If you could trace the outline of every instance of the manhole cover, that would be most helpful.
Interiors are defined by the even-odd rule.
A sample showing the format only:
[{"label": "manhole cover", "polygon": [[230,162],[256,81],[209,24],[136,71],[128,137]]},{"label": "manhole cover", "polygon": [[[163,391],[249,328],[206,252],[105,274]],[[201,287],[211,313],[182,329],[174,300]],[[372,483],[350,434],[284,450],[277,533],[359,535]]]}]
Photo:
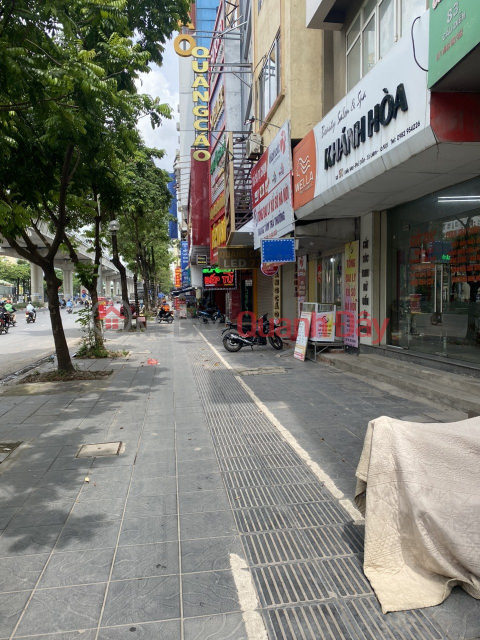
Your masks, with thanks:
[{"label": "manhole cover", "polygon": [[122,447],[122,442],[121,441],[117,442],[102,443],[83,445],[77,454],[76,458],[91,457],[99,457],[114,456],[119,454]]},{"label": "manhole cover", "polygon": [[22,442],[15,442],[11,443],[0,443],[0,463],[4,461],[21,443]]}]

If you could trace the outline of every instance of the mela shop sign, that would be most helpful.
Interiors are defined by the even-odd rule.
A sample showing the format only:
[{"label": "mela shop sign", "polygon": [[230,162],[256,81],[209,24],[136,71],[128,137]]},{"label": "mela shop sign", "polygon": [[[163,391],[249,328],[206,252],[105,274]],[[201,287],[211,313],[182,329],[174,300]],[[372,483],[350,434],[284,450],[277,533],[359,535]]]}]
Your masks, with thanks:
[{"label": "mela shop sign", "polygon": [[213,290],[217,291],[233,290],[237,288],[236,274],[236,270],[227,270],[216,268],[211,268],[207,269],[203,269],[203,290]]},{"label": "mela shop sign", "polygon": [[254,229],[254,248],[259,249],[263,239],[280,238],[293,230],[294,224],[292,182],[292,164],[290,123],[288,120],[282,127],[251,172],[252,184],[252,194]]},{"label": "mela shop sign", "polygon": [[[175,38],[174,47],[177,54],[182,57],[193,57],[192,66],[195,75],[195,79],[192,88],[193,92],[192,97],[194,105],[193,112],[195,119],[193,125],[196,132],[196,138],[192,145],[194,150],[193,159],[201,162],[210,160],[211,155],[209,151],[210,146],[209,133],[209,113],[208,104],[210,99],[209,80],[210,64],[209,66],[210,53],[207,47],[197,46],[194,38],[188,34],[180,34]],[[185,44],[185,48],[181,47]]]},{"label": "mela shop sign", "polygon": [[471,51],[480,43],[480,13],[478,0],[430,0],[431,5],[430,14],[430,35],[429,44],[428,87],[432,87],[454,67]]}]

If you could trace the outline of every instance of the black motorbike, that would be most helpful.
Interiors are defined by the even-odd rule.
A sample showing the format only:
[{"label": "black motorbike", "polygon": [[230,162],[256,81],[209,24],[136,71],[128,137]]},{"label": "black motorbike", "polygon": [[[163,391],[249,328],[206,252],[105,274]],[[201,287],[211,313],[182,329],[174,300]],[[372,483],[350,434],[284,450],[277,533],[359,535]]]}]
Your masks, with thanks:
[{"label": "black motorbike", "polygon": [[35,323],[36,317],[36,312],[32,311],[26,311],[26,322],[29,323]]},{"label": "black motorbike", "polygon": [[215,307],[210,309],[198,311],[197,315],[200,322],[206,324],[210,321],[215,322],[219,321],[221,323],[225,323],[225,317],[218,307]]},{"label": "black motorbike", "polygon": [[4,312],[0,311],[0,334],[4,333],[8,333],[9,325],[10,327],[8,320],[6,312]]},{"label": "black motorbike", "polygon": [[[276,335],[272,329],[268,320],[268,313],[265,314],[257,321],[254,335],[242,335],[237,332],[232,330],[232,324],[222,332],[223,347],[230,352],[239,352],[243,346],[250,346],[253,350],[253,346],[257,345],[261,346],[267,344],[267,337],[270,344],[275,350],[281,350],[283,347],[283,342],[280,336]],[[260,327],[263,327],[263,333],[266,337],[260,335]],[[253,330],[249,333],[254,333]]]},{"label": "black motorbike", "polygon": [[174,317],[172,311],[168,311],[160,310],[157,315],[156,318],[156,322],[160,324],[160,323],[164,322],[168,324],[169,324],[173,323],[174,319]]}]

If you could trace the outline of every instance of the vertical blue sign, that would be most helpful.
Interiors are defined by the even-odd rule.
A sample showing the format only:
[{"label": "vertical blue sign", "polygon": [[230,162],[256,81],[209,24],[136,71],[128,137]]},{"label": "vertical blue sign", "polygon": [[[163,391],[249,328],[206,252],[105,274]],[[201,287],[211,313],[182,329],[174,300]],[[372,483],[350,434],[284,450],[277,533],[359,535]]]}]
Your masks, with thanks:
[{"label": "vertical blue sign", "polygon": [[186,241],[182,241],[181,244],[181,257],[180,255],[181,263],[181,268],[183,272],[188,266],[189,261],[188,242]]}]

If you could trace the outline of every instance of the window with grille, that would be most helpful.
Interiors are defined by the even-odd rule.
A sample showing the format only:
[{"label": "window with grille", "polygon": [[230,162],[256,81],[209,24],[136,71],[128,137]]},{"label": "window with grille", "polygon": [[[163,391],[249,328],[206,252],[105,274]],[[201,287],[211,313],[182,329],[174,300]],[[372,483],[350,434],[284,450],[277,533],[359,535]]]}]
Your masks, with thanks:
[{"label": "window with grille", "polygon": [[281,78],[280,55],[280,32],[279,32],[267,56],[258,80],[259,90],[259,105],[260,119],[264,120],[275,102],[281,91]]}]

